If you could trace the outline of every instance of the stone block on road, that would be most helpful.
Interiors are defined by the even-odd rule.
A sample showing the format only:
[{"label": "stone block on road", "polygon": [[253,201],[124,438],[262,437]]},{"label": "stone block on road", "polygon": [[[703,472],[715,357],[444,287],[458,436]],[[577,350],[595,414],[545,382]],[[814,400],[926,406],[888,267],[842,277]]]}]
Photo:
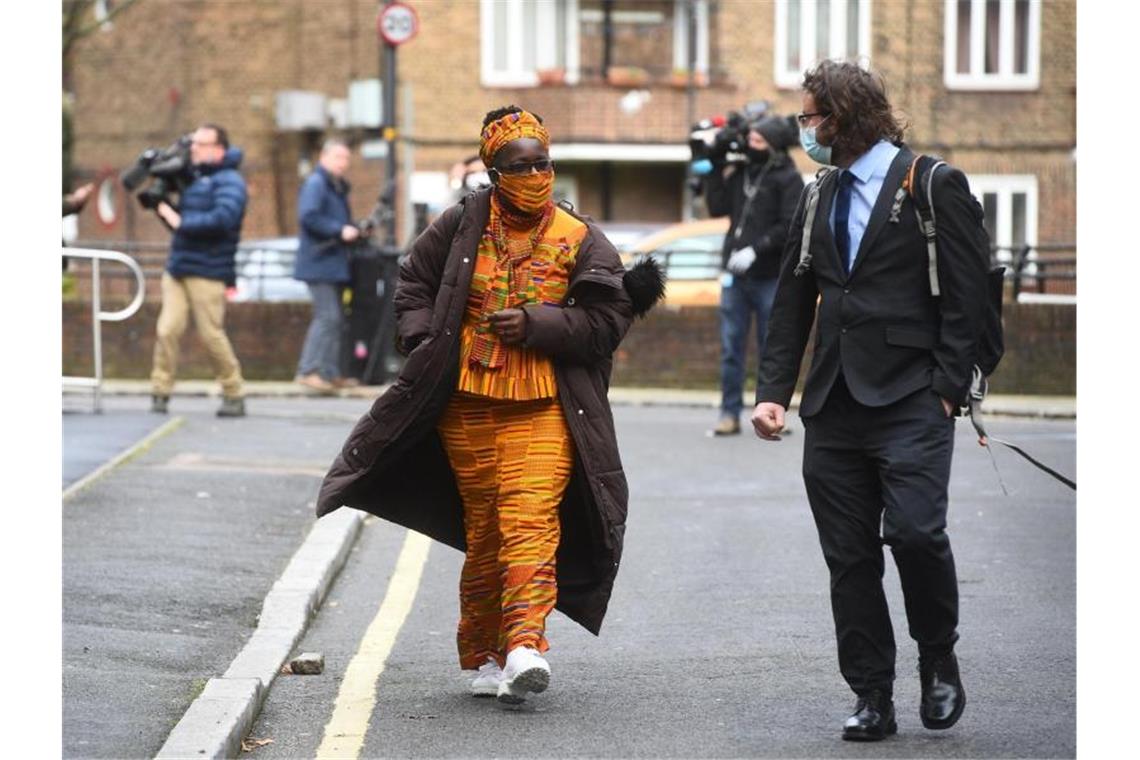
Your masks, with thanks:
[{"label": "stone block on road", "polygon": [[311,652],[304,653],[292,659],[289,664],[290,671],[294,674],[301,675],[319,675],[323,673],[324,665],[324,657],[322,653],[316,653]]}]

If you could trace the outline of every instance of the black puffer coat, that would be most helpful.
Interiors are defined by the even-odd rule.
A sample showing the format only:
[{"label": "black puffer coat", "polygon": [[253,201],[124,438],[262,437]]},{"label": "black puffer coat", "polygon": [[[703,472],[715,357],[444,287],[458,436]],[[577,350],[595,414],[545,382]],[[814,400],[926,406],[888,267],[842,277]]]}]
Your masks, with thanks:
[{"label": "black puffer coat", "polygon": [[[396,382],[357,423],[322,483],[317,506],[318,517],[345,505],[357,508],[420,532],[462,551],[465,547],[462,500],[435,427],[457,384],[460,329],[481,234],[489,217],[490,190],[474,192],[447,211],[416,240],[402,266],[395,300],[400,342],[414,346]],[[619,453],[607,394],[613,353],[637,314],[646,312],[663,290],[655,264],[627,274],[612,244],[590,223],[562,307],[529,305],[526,345],[553,358],[561,405],[577,450],[573,473],[560,508],[562,536],[557,555],[558,609],[596,635],[601,627],[621,558],[629,492]]]}]

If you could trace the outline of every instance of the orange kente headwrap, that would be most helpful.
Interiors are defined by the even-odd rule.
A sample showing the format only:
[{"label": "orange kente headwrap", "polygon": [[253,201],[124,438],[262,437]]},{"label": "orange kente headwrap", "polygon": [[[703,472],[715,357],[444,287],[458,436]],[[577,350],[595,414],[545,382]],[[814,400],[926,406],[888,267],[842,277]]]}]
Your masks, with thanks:
[{"label": "orange kente headwrap", "polygon": [[549,150],[549,133],[533,114],[526,111],[508,114],[490,123],[482,129],[480,147],[480,157],[485,166],[491,167],[495,154],[508,142],[521,138],[531,138],[539,140]]}]

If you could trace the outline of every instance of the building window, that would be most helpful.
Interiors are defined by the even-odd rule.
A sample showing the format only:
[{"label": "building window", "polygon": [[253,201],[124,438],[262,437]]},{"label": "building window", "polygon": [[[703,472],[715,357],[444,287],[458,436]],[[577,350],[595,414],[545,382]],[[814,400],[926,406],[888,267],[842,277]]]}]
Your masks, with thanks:
[{"label": "building window", "polygon": [[1041,14],[1041,0],[945,0],[945,24],[944,77],[947,88],[971,90],[1031,90],[1039,87],[1039,73]]},{"label": "building window", "polygon": [[[995,256],[998,262],[1008,265],[1013,261],[1015,253],[1025,246],[1033,248],[1037,245],[1038,194],[1037,179],[1034,175],[970,175],[969,180],[972,193],[982,205],[985,215],[985,225],[992,244],[996,247]],[[1025,267],[1025,273],[1032,274],[1036,271],[1036,266],[1031,263]],[[1027,259],[1031,262],[1037,257],[1036,251],[1032,250]]]},{"label": "building window", "polygon": [[871,0],[776,0],[775,80],[778,87],[797,88],[802,84],[803,73],[824,60],[857,60],[864,66],[869,65]]},{"label": "building window", "polygon": [[539,72],[560,72],[566,82],[573,83],[578,80],[578,0],[481,0],[481,57],[482,83],[486,86],[537,86],[540,80]]},{"label": "building window", "polygon": [[691,2],[695,10],[695,36],[696,40],[695,71],[707,74],[709,67],[709,8],[707,0],[674,0],[673,59],[673,71],[687,71],[689,66],[689,7]]}]

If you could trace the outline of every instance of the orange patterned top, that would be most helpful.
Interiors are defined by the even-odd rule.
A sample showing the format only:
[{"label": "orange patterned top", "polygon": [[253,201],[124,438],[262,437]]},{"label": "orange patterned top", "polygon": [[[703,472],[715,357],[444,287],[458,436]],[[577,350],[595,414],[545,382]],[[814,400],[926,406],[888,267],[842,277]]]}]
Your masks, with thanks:
[{"label": "orange patterned top", "polygon": [[[489,223],[480,240],[462,327],[458,391],[503,400],[532,400],[555,397],[557,393],[553,364],[548,357],[519,345],[504,346],[504,364],[497,368],[489,368],[469,360],[477,329],[486,327],[481,313],[485,295],[500,266]],[[523,262],[528,281],[526,302],[562,306],[579,248],[588,231],[586,224],[557,207],[551,225],[536,243],[533,254]],[[526,239],[530,232],[503,226],[509,237]],[[517,302],[510,305],[516,308],[525,304]]]}]

